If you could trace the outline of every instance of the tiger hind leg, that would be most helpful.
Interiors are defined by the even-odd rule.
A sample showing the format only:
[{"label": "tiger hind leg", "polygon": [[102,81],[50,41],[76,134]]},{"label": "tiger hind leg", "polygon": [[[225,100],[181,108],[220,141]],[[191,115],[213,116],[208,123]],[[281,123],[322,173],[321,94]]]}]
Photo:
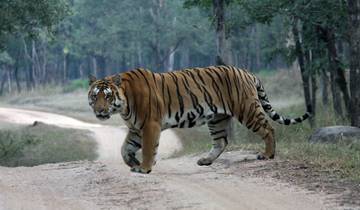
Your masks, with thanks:
[{"label": "tiger hind leg", "polygon": [[131,129],[130,129],[122,146],[121,151],[122,156],[124,161],[127,165],[131,167],[138,166],[140,165],[140,161],[135,157],[138,150],[141,149],[142,145],[141,146],[142,138],[139,132],[135,130]]},{"label": "tiger hind leg", "polygon": [[251,130],[258,135],[264,140],[265,144],[265,152],[258,155],[257,159],[261,160],[268,159],[273,159],[275,155],[275,145],[276,147],[274,136],[274,130],[271,125],[265,117],[265,114],[262,109],[260,104],[255,102],[251,106],[250,110],[254,110],[253,112],[248,114],[248,118],[246,124],[247,128]]},{"label": "tiger hind leg", "polygon": [[216,160],[225,149],[228,143],[228,139],[229,125],[231,121],[231,116],[220,114],[218,114],[211,120],[207,123],[210,133],[210,135],[213,141],[211,150],[210,151],[206,157],[202,158],[197,161],[197,164],[201,166],[206,165],[210,165],[212,164],[214,160]]},{"label": "tiger hind leg", "polygon": [[269,122],[266,119],[264,122],[260,123],[261,125],[260,129],[256,133],[260,135],[264,141],[265,143],[265,152],[258,155],[257,158],[257,159],[261,160],[268,159],[273,159],[275,156],[275,145],[276,147],[274,136],[274,130],[271,126]]}]

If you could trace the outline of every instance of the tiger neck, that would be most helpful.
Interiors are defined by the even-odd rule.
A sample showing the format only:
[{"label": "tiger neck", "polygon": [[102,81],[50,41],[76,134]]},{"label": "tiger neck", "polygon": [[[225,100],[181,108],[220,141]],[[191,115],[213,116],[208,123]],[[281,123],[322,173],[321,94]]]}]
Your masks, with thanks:
[{"label": "tiger neck", "polygon": [[123,81],[117,88],[118,89],[116,98],[116,102],[115,102],[117,107],[121,107],[119,109],[120,114],[123,116],[127,115],[130,112],[128,103],[128,99],[126,95],[126,85]]}]

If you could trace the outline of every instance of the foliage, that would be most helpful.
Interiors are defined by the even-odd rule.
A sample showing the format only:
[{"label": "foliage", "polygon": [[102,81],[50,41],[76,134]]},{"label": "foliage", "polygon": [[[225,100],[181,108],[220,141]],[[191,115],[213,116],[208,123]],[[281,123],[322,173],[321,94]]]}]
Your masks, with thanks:
[{"label": "foliage", "polygon": [[[55,83],[68,84],[68,80],[83,79],[89,74],[94,74],[100,77],[140,67],[144,67],[157,72],[161,72],[197,66],[207,66],[215,64],[216,44],[214,29],[216,18],[213,14],[213,0],[180,0],[172,1],[154,0],[150,1],[142,0],[135,1],[129,0],[118,1],[112,0],[79,0],[68,2],[64,0],[53,0],[45,2],[41,0],[25,2],[21,1],[1,2],[0,7],[8,9],[0,15],[2,26],[10,25],[6,32],[0,32],[6,35],[0,42],[6,47],[6,53],[0,56],[9,65],[1,65],[0,75],[8,78],[0,80],[1,93],[35,89],[39,85],[44,86]],[[346,80],[341,78],[342,71],[348,67],[349,35],[348,13],[346,1],[319,0],[315,1],[303,0],[288,1],[284,0],[225,0],[225,35],[228,55],[226,60],[230,64],[256,72],[262,69],[280,69],[287,68],[302,57],[304,62],[299,62],[303,76],[305,98],[310,99],[305,102],[312,105],[315,101],[317,75],[331,73],[331,86],[339,86],[345,102],[348,106]],[[65,92],[75,89],[77,85],[71,84],[65,88]],[[51,37],[47,31],[52,28],[56,32]],[[14,7],[21,11],[18,16],[14,15]],[[298,31],[296,38],[293,30]],[[339,72],[337,78],[334,72]],[[20,22],[25,27],[19,26]]]},{"label": "foliage", "polygon": [[89,85],[87,84],[89,84],[88,80],[84,79],[76,79],[78,80],[73,80],[68,83],[70,84],[68,84],[63,87],[63,91],[66,93],[75,91],[76,90],[85,90],[87,89]]},{"label": "foliage", "polygon": [[[343,1],[329,1],[325,0],[313,1],[307,1],[299,0],[293,1],[279,0],[273,1],[267,0],[263,1],[251,0],[238,0],[237,2],[244,7],[248,15],[253,21],[268,24],[273,23],[277,17],[281,16],[286,21],[282,21],[282,31],[290,26],[288,25],[296,24],[295,21],[300,19],[300,28],[302,28],[302,42],[304,51],[309,50],[317,51],[326,47],[323,42],[319,41],[319,30],[324,29],[336,30],[335,31],[340,39],[346,37],[348,24],[347,23],[347,15],[346,6]],[[323,58],[318,58],[321,60],[316,62],[323,63]],[[288,49],[292,49],[290,44]],[[317,64],[316,66],[321,66]]]},{"label": "foliage", "polygon": [[0,14],[0,39],[4,39],[5,36],[16,33],[17,32],[29,34],[30,36],[34,36],[38,35],[39,31],[44,28],[50,31],[52,30],[52,26],[56,24],[60,21],[69,13],[69,9],[67,0],[31,0],[27,1],[21,0],[15,0],[11,1],[0,1],[0,11],[2,11]]},{"label": "foliage", "polygon": [[70,129],[63,129],[52,126],[49,126],[42,124],[32,127],[23,127],[7,130],[0,130],[0,165],[13,167],[20,166],[32,166],[47,163],[52,163],[68,161],[83,160],[85,159],[92,160],[96,158],[96,143],[88,139],[89,137],[84,133]]},{"label": "foliage", "polygon": [[4,64],[11,65],[15,62],[14,61],[6,51],[4,51],[0,53],[0,64]]},{"label": "foliage", "polygon": [[[199,2],[205,2],[208,6],[212,1],[187,1],[183,0],[169,1],[162,1],[158,0],[148,1],[143,0],[137,1],[126,0],[122,1],[109,0],[105,1],[91,0],[79,0],[68,3],[64,0],[53,1],[51,6],[40,1],[30,7],[35,8],[41,7],[44,11],[39,9],[36,13],[41,11],[47,14],[43,17],[48,25],[60,23],[53,27],[48,27],[40,24],[42,20],[35,19],[38,24],[29,26],[37,36],[29,36],[27,31],[20,30],[9,33],[2,42],[8,54],[15,62],[6,69],[0,69],[0,71],[9,71],[12,85],[17,84],[17,90],[26,89],[31,90],[40,84],[59,83],[66,84],[67,80],[86,78],[88,74],[95,74],[99,77],[137,67],[143,67],[157,71],[165,71],[195,66],[208,66],[214,64],[214,55],[216,51],[215,37],[212,26],[211,7],[199,7],[195,5]],[[282,18],[276,19],[272,25],[255,24],[246,13],[245,8],[233,1],[227,1],[227,32],[232,47],[231,52],[234,65],[256,71],[262,68],[283,68],[287,66],[283,56],[287,53],[284,49],[287,32],[279,27]],[[52,28],[55,33],[49,35],[46,28]],[[71,14],[60,21],[70,10]],[[55,9],[60,12],[52,16]],[[45,19],[51,15],[51,20]],[[41,18],[36,15],[32,18]]]}]

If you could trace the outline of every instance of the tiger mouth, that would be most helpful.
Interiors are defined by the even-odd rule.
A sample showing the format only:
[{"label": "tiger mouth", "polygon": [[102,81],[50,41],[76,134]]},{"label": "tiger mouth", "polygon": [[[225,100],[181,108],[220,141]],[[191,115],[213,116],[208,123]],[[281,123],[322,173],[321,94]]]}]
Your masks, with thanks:
[{"label": "tiger mouth", "polygon": [[96,115],[96,117],[100,120],[106,120],[110,118],[110,115]]}]

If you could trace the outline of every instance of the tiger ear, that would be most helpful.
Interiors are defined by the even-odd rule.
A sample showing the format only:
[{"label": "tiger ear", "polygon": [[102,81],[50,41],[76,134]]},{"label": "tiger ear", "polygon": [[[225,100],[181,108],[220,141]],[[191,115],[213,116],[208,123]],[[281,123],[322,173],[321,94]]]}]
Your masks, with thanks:
[{"label": "tiger ear", "polygon": [[112,80],[116,86],[120,86],[121,82],[121,76],[122,75],[118,74],[114,76],[113,75]]},{"label": "tiger ear", "polygon": [[95,76],[91,75],[89,75],[88,77],[89,83],[89,87],[91,85],[97,80]]}]

